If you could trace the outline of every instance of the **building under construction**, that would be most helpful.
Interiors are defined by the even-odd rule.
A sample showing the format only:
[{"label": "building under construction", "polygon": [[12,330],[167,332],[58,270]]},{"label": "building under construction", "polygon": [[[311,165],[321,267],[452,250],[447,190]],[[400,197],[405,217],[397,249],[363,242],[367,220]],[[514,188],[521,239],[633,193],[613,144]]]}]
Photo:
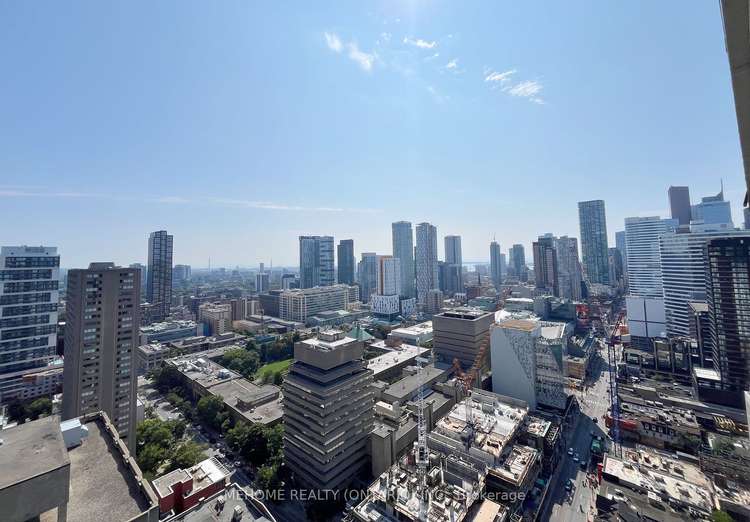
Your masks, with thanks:
[{"label": "building under construction", "polygon": [[[407,453],[397,463],[379,476],[369,488],[366,498],[352,510],[351,517],[362,522],[400,520],[454,521],[472,520],[483,496],[488,492],[502,495],[509,512],[515,510],[533,485],[540,470],[541,454],[537,449],[520,444],[517,439],[529,410],[527,405],[522,401],[474,389],[445,416],[426,437],[424,448],[417,441],[414,451]],[[425,450],[427,457],[424,467],[420,469],[420,454]]]}]

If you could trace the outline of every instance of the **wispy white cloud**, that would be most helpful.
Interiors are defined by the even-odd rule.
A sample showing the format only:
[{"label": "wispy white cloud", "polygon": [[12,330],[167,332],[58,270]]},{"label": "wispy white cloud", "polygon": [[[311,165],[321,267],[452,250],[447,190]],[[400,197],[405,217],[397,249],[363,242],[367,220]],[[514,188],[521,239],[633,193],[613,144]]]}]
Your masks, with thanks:
[{"label": "wispy white cloud", "polygon": [[407,37],[403,37],[403,43],[405,44],[412,45],[419,48],[424,49],[434,49],[437,45],[437,41],[427,41],[420,38],[414,39]]},{"label": "wispy white cloud", "polygon": [[355,42],[350,42],[348,45],[348,54],[349,58],[356,62],[362,69],[368,72],[371,71],[376,58],[376,53],[368,53],[360,50],[358,46]]},{"label": "wispy white cloud", "polygon": [[34,197],[57,198],[89,198],[102,197],[98,194],[78,192],[54,191],[45,191],[36,189],[26,190],[0,188],[0,197],[4,197],[8,198],[15,197]]},{"label": "wispy white cloud", "polygon": [[201,206],[206,205],[242,208],[250,208],[266,210],[324,212],[339,212],[370,213],[379,212],[379,209],[332,207],[309,207],[269,201],[256,201],[213,197],[189,198],[177,195],[170,195],[144,198],[139,196],[104,193],[67,192],[51,191],[46,191],[42,189],[28,190],[22,190],[10,189],[0,186],[0,198],[58,198],[62,199],[85,198],[93,198],[108,201],[118,201],[139,202],[149,204],[180,204]]},{"label": "wispy white cloud", "polygon": [[334,33],[324,32],[324,37],[327,45],[329,49],[337,53],[341,52],[343,48],[342,42],[338,35]]},{"label": "wispy white cloud", "polygon": [[191,203],[191,200],[180,196],[164,196],[160,197],[152,198],[151,201],[155,203],[174,204],[186,204]]},{"label": "wispy white cloud", "polygon": [[380,39],[384,42],[390,42],[392,36],[391,33],[387,32],[382,32],[380,35]]},{"label": "wispy white cloud", "polygon": [[516,73],[516,69],[509,70],[502,72],[493,71],[485,68],[485,79],[484,81],[492,84],[492,88],[496,88],[504,86],[508,84],[512,80],[512,76]]},{"label": "wispy white cloud", "polygon": [[426,62],[428,62],[437,59],[440,55],[440,53],[439,52],[435,52],[435,53],[431,55],[424,58],[423,60]]},{"label": "wispy white cloud", "polygon": [[427,90],[430,94],[435,102],[442,105],[450,100],[450,96],[442,94],[432,85],[428,85]]},{"label": "wispy white cloud", "polygon": [[514,77],[517,71],[513,69],[502,72],[494,71],[486,67],[484,71],[485,82],[491,84],[491,89],[499,89],[510,96],[523,98],[533,103],[542,105],[546,103],[541,96],[543,86],[538,80],[524,80],[516,81]]},{"label": "wispy white cloud", "polygon": [[450,61],[445,65],[446,70],[447,69],[450,70],[454,70],[457,68],[458,64],[458,59],[454,59]]},{"label": "wispy white cloud", "polygon": [[541,84],[537,81],[525,80],[514,85],[507,90],[508,93],[513,96],[530,98],[536,96],[541,92],[542,88]]},{"label": "wispy white cloud", "polygon": [[355,41],[351,41],[345,44],[338,35],[334,33],[324,32],[323,34],[327,47],[332,51],[340,55],[346,49],[348,57],[360,66],[365,71],[370,72],[377,58],[375,53],[368,53],[360,49]]},{"label": "wispy white cloud", "polygon": [[259,201],[219,198],[210,198],[209,201],[216,204],[237,207],[271,210],[286,211],[320,212],[335,213],[347,212],[368,213],[378,212],[378,209],[356,208],[330,207],[312,207],[286,204],[277,202]]}]

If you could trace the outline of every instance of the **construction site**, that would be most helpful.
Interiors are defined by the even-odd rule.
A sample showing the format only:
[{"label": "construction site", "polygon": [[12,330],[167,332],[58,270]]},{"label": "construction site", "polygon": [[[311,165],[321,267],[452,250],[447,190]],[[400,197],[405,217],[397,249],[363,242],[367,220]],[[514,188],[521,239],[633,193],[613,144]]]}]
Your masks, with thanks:
[{"label": "construction site", "polygon": [[541,454],[537,449],[518,443],[518,436],[524,428],[529,407],[522,401],[475,389],[469,392],[424,438],[419,437],[412,450],[404,455],[397,463],[381,474],[369,488],[367,497],[350,512],[354,520],[364,521],[411,520],[448,520],[452,521],[473,520],[481,505],[480,499],[501,497],[505,511],[514,511],[533,486],[541,466]]}]

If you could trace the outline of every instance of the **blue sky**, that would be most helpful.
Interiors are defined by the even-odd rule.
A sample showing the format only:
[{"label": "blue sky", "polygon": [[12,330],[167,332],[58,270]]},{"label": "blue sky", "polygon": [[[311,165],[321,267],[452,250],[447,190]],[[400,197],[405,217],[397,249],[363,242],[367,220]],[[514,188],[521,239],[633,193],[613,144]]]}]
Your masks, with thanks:
[{"label": "blue sky", "polygon": [[506,248],[548,232],[578,236],[577,200],[605,199],[611,242],[626,216],[666,213],[669,184],[689,184],[693,200],[717,191],[722,177],[738,224],[743,185],[740,150],[718,2],[650,1],[468,2],[403,1],[318,3],[220,2],[4,2],[0,4],[0,168],[1,244],[57,244],[66,268],[109,259],[122,264],[145,260],[148,232],[165,228],[175,235],[175,263],[250,266],[260,261],[296,265],[298,234],[327,234],[355,240],[355,251],[390,252],[390,222],[401,219],[434,222],[440,235],[462,235],[465,260],[485,260],[493,234]]}]

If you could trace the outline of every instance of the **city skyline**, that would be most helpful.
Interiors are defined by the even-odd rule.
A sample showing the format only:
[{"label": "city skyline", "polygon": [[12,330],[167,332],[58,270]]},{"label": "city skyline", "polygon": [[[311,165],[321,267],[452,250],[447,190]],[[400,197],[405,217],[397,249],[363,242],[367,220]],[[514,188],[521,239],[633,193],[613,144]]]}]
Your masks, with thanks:
[{"label": "city skyline", "polygon": [[[665,186],[689,185],[694,202],[718,191],[718,178],[723,177],[735,221],[741,221],[742,168],[719,8],[715,4],[666,2],[649,7],[647,18],[638,4],[541,6],[354,5],[322,10],[302,5],[294,21],[280,6],[264,7],[265,25],[246,30],[258,7],[237,5],[210,14],[196,4],[149,6],[149,17],[137,6],[47,6],[48,16],[36,18],[37,7],[17,4],[2,7],[0,63],[16,73],[0,87],[0,111],[6,124],[0,147],[0,201],[6,210],[6,244],[57,245],[64,268],[85,267],[92,261],[110,260],[123,265],[145,261],[142,242],[151,230],[163,229],[188,240],[175,244],[175,262],[207,267],[208,252],[222,240],[235,247],[212,252],[212,266],[296,265],[298,235],[319,234],[353,239],[361,251],[390,252],[392,221],[431,222],[444,234],[461,234],[465,260],[483,260],[493,236],[503,245],[522,243],[530,253],[532,239],[547,232],[579,238],[575,201],[605,199],[610,245],[626,216],[669,215]],[[351,198],[373,179],[396,189],[386,198]],[[95,216],[103,235],[78,233]],[[680,38],[671,27],[676,5],[681,13]],[[327,190],[344,178],[349,181],[346,191]],[[225,223],[261,223],[230,231]],[[481,222],[471,223],[477,208],[485,208]],[[545,221],[549,212],[557,215],[553,231]],[[142,35],[136,42],[120,26]],[[147,53],[158,40],[160,54]],[[23,211],[34,206],[33,219]],[[206,34],[222,34],[216,42]]]}]

